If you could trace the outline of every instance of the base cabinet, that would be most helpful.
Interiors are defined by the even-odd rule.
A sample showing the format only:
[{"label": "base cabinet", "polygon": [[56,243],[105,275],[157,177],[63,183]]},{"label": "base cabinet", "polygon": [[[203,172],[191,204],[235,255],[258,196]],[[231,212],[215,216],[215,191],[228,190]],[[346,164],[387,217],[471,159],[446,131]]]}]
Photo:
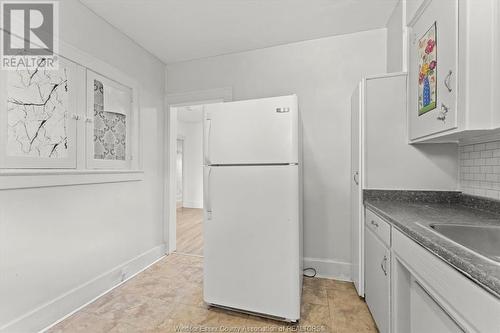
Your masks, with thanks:
[{"label": "base cabinet", "polygon": [[389,328],[390,322],[390,251],[384,244],[375,234],[370,228],[366,227],[365,232],[365,299],[375,321],[378,329],[380,333],[386,333],[390,332]]},{"label": "base cabinet", "polygon": [[408,237],[368,208],[365,209],[366,219],[364,228],[365,262],[365,300],[378,328],[379,332],[409,333],[488,332],[500,332],[500,299],[494,296],[483,288],[466,277],[454,268]]},{"label": "base cabinet", "polygon": [[419,284],[417,280],[412,279],[410,287],[410,302],[411,316],[410,329],[412,333],[426,333],[431,332],[450,333],[465,332],[441,307],[423,287]]},{"label": "base cabinet", "polygon": [[500,300],[470,280],[443,261],[394,228],[392,228],[392,245],[391,252],[392,258],[391,297],[391,325],[393,332],[425,333],[430,332],[478,332],[500,332]]}]

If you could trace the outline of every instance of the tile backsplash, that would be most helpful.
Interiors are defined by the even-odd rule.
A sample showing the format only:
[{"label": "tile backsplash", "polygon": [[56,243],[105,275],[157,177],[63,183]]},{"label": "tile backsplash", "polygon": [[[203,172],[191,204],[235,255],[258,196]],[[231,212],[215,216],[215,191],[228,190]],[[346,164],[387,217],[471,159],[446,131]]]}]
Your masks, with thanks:
[{"label": "tile backsplash", "polygon": [[496,141],[467,145],[461,146],[459,155],[460,157],[460,187],[462,192],[468,194],[486,197],[496,199],[500,199],[500,141]]}]

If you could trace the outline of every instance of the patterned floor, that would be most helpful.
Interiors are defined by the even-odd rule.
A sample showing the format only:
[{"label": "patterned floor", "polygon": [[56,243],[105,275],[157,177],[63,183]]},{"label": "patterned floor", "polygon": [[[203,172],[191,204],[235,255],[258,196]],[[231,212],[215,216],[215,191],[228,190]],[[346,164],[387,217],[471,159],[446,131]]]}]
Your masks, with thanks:
[{"label": "patterned floor", "polygon": [[275,321],[208,307],[204,303],[202,297],[202,257],[173,254],[166,257],[145,271],[52,328],[48,332],[55,333],[66,332],[70,333],[81,332],[226,332],[345,332],[360,333],[377,332],[371,316],[364,301],[357,296],[352,283],[316,278],[305,278],[303,287],[302,318],[298,326],[294,327]]}]

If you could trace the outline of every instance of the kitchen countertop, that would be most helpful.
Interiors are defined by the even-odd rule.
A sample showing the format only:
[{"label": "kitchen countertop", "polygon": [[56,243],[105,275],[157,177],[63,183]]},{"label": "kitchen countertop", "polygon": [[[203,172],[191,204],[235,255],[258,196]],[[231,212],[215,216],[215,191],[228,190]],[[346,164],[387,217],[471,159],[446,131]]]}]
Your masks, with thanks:
[{"label": "kitchen countertop", "polygon": [[500,226],[500,202],[464,195],[457,192],[426,192],[366,190],[364,196],[365,206],[389,222],[404,234],[446,262],[498,298],[500,298],[500,264],[473,252],[450,240],[430,229],[429,225],[433,223],[475,225],[491,225]]}]

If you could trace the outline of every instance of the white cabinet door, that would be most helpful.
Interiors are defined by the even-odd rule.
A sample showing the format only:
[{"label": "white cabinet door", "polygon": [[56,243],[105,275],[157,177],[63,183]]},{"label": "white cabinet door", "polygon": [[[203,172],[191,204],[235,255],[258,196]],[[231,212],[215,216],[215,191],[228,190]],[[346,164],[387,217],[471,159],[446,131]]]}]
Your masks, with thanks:
[{"label": "white cabinet door", "polygon": [[360,296],[364,296],[363,273],[363,253],[361,244],[363,243],[362,200],[362,187],[360,182],[361,178],[361,156],[360,158],[361,144],[360,136],[361,130],[361,112],[362,102],[360,97],[361,83],[354,92],[351,98],[351,187],[351,222],[352,240],[351,244],[352,248],[352,269],[351,273],[354,284],[357,291]]},{"label": "white cabinet door", "polygon": [[410,295],[411,303],[411,333],[426,333],[430,332],[449,333],[465,332],[434,300],[421,286],[416,280],[412,279],[411,284],[411,291]]},{"label": "white cabinet door", "polygon": [[86,124],[86,138],[87,168],[92,169],[125,169],[130,168],[131,162],[131,156],[132,102],[133,90],[130,88],[87,69],[87,119],[91,119]]},{"label": "white cabinet door", "polygon": [[371,312],[380,333],[386,333],[390,332],[390,252],[371,230],[365,227],[365,299]]},{"label": "white cabinet door", "polygon": [[55,70],[40,68],[34,70],[18,69],[14,71],[2,71],[0,78],[0,167],[5,168],[65,168],[72,169],[76,168],[77,141],[77,116],[81,116],[83,102],[79,100],[81,92],[85,89],[83,84],[85,75],[82,67],[61,57],[59,61],[59,68]]},{"label": "white cabinet door", "polygon": [[458,48],[458,0],[431,0],[421,15],[416,17],[410,26],[409,47],[409,95],[408,102],[409,136],[411,140],[457,128],[457,70]]}]

